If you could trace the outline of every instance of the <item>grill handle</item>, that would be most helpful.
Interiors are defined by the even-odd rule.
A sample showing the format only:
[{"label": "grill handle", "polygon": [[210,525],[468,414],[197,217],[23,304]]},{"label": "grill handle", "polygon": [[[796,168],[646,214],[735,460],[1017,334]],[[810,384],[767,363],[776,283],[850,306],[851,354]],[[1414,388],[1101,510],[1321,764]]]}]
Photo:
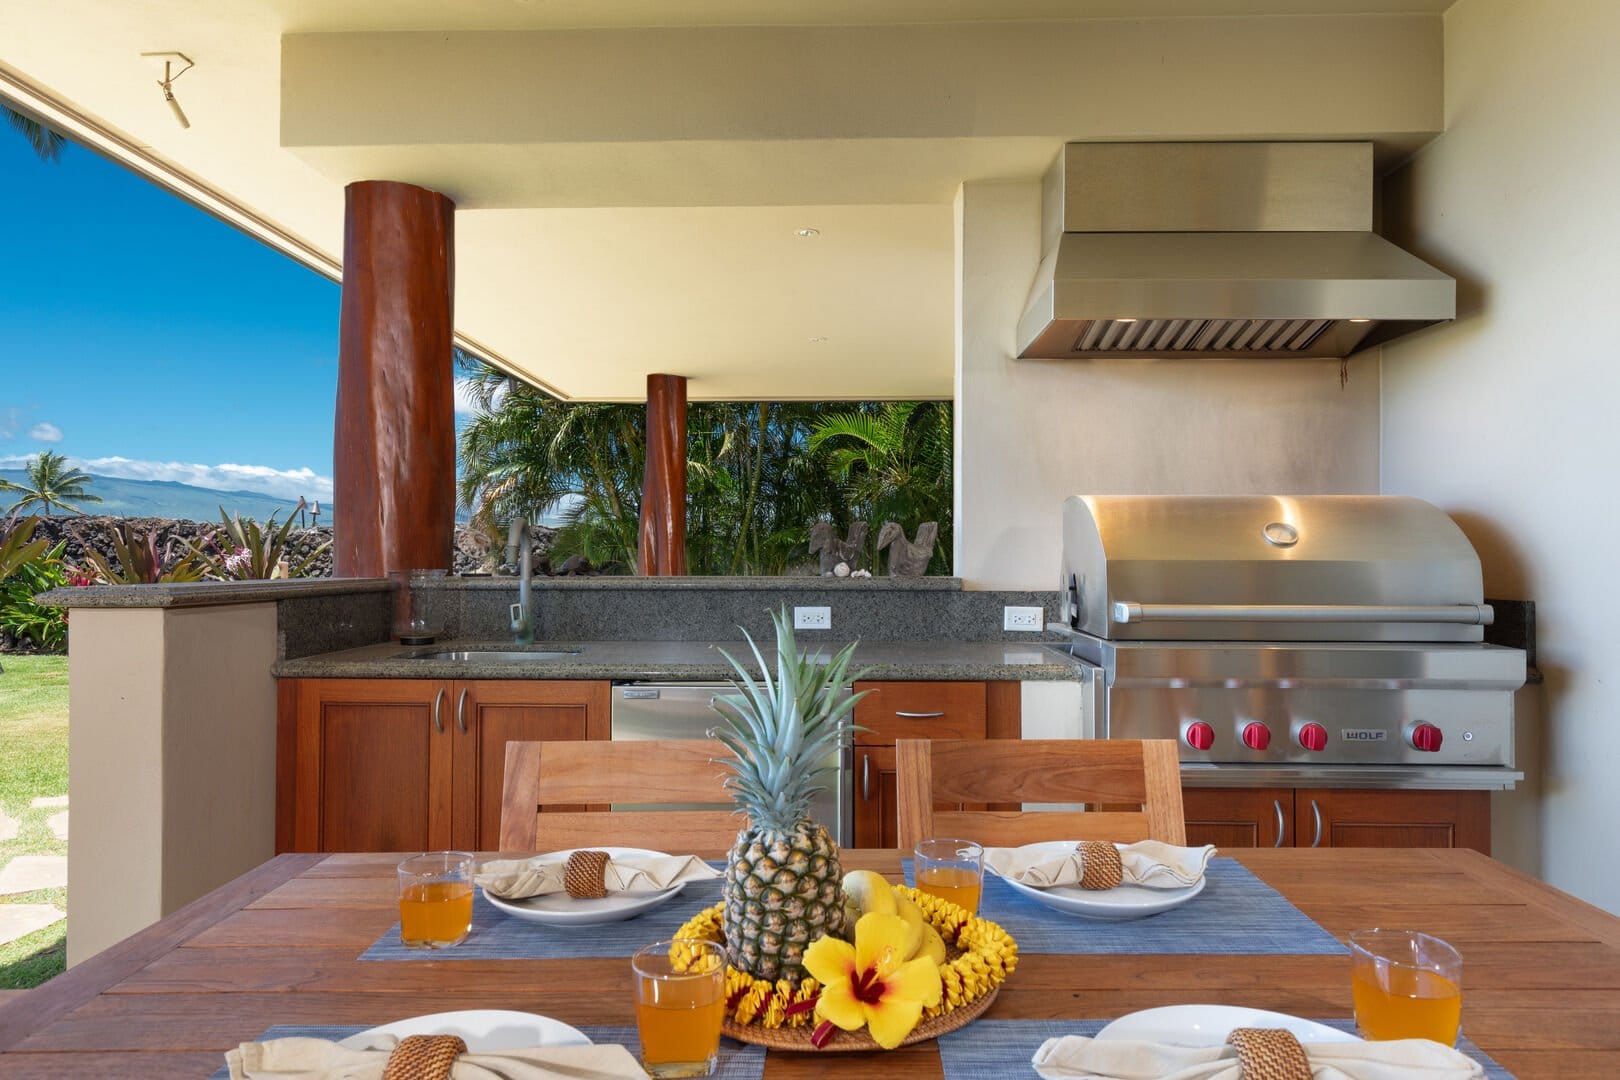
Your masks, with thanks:
[{"label": "grill handle", "polygon": [[1495,611],[1488,604],[1413,605],[1149,604],[1117,600],[1113,605],[1114,622],[1122,624],[1164,621],[1215,622],[1220,621],[1271,622],[1369,622],[1492,625]]}]

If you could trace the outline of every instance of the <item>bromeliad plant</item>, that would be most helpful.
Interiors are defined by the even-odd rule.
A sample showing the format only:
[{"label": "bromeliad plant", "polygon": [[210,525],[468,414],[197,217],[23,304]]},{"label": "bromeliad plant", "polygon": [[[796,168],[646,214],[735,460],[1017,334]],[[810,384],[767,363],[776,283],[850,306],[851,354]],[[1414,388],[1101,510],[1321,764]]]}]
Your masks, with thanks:
[{"label": "bromeliad plant", "polygon": [[299,503],[278,527],[273,512],[263,526],[253,519],[228,513],[220,506],[223,537],[218,534],[192,546],[193,553],[211,565],[212,574],[228,580],[257,580],[303,577],[331,545],[328,540],[293,565],[286,558],[287,540],[296,516],[308,504],[301,498]]},{"label": "bromeliad plant", "polygon": [[107,584],[149,584],[199,581],[206,577],[209,570],[209,561],[176,537],[160,548],[156,531],[143,532],[127,526],[112,526],[110,542],[114,558],[110,560],[95,550],[86,550],[85,557],[101,582]]}]

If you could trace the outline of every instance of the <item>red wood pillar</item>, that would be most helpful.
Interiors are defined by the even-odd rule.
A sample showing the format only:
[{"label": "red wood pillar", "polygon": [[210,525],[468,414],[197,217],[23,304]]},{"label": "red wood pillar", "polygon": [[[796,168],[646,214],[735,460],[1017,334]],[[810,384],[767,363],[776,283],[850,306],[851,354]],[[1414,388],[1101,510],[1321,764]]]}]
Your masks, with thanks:
[{"label": "red wood pillar", "polygon": [[452,368],[453,202],[443,195],[405,183],[361,180],[347,186],[335,432],[333,513],[335,577],[376,577],[395,569],[450,568],[456,498],[453,372]]},{"label": "red wood pillar", "polygon": [[645,473],[641,507],[640,536],[640,565],[642,574],[664,576],[687,574],[685,547],[687,438],[687,379],[683,376],[655,374],[648,376]]}]

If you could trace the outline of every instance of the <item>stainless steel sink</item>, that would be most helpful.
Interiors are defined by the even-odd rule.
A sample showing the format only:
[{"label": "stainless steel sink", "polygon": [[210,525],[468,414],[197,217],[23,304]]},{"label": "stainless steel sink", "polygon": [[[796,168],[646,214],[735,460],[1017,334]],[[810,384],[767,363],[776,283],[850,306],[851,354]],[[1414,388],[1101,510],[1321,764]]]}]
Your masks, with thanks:
[{"label": "stainless steel sink", "polygon": [[422,660],[448,662],[480,662],[510,664],[553,660],[578,655],[580,650],[476,650],[411,652],[399,654],[398,659]]}]

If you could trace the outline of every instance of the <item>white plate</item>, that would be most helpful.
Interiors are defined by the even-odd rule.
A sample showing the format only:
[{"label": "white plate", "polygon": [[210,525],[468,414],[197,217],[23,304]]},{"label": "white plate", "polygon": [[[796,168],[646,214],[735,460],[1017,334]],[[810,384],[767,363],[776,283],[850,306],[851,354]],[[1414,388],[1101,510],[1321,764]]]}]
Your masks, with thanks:
[{"label": "white plate", "polygon": [[[582,926],[626,920],[667,902],[684,890],[685,882],[668,889],[652,893],[617,893],[598,899],[575,899],[563,893],[513,900],[499,898],[484,890],[484,896],[494,907],[515,918],[550,926]],[[613,858],[628,856],[667,857],[666,853],[639,848],[603,847],[590,849],[603,851]],[[540,855],[543,860],[564,863],[572,853],[572,849]]]},{"label": "white plate", "polygon": [[365,1049],[376,1035],[392,1035],[402,1039],[410,1035],[429,1034],[459,1035],[472,1053],[489,1053],[540,1046],[590,1045],[590,1039],[574,1027],[544,1016],[512,1011],[490,1010],[474,1010],[434,1014],[411,1018],[376,1027],[342,1040],[339,1045],[349,1049]]},{"label": "white plate", "polygon": [[1302,1042],[1341,1043],[1361,1041],[1357,1036],[1316,1022],[1270,1011],[1223,1005],[1188,1005],[1156,1008],[1137,1012],[1118,1019],[1105,1026],[1095,1037],[1101,1040],[1136,1040],[1188,1047],[1221,1046],[1233,1029],[1243,1027],[1282,1028],[1288,1030]]},{"label": "white plate", "polygon": [[[1207,877],[1201,878],[1195,885],[1174,889],[1161,889],[1130,885],[1121,885],[1109,890],[1086,890],[1073,885],[1040,889],[1003,877],[1003,881],[1016,891],[1053,910],[1083,918],[1107,921],[1125,921],[1143,918],[1175,908],[1199,895],[1206,887]],[[1056,841],[1032,846],[1044,849],[1035,854],[1057,856],[1072,851],[1075,845],[1073,841]]]}]

